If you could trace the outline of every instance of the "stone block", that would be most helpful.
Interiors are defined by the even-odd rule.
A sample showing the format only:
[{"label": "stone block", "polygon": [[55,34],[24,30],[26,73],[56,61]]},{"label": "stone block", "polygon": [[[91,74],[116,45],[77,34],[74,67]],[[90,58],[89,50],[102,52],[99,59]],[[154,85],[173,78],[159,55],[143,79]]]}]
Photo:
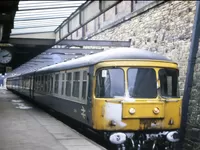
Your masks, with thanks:
[{"label": "stone block", "polygon": [[187,133],[188,131],[187,135],[189,139],[190,138],[192,140],[196,141],[200,141],[200,129],[198,128],[190,128],[192,129],[188,129]]}]

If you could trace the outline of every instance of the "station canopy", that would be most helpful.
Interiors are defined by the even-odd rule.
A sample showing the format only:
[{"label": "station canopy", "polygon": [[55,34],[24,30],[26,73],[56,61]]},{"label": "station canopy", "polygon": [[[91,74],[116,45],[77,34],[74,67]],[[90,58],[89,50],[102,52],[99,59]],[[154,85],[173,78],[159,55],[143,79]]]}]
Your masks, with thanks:
[{"label": "station canopy", "polygon": [[53,31],[77,9],[81,5],[87,1],[20,1],[18,7],[19,8],[17,12],[16,13],[14,20],[14,28],[13,28],[11,33],[12,35],[17,34],[35,33],[40,32],[49,32]]},{"label": "station canopy", "polygon": [[[20,1],[18,7],[19,9],[16,13],[14,20],[14,27],[12,30],[11,35],[17,35],[18,39],[21,36],[30,34],[34,33],[53,32],[66,20],[77,10],[83,5],[84,5],[89,1]],[[46,49],[39,54],[23,64],[14,69],[11,73],[10,71],[7,76],[13,76],[30,72],[35,71],[43,67],[82,57],[86,55],[89,55],[100,52],[104,50],[102,47],[130,47],[131,41],[118,41],[96,40],[79,39],[77,40],[64,38],[57,43],[51,44],[48,49]],[[29,39],[24,39],[22,40],[20,39],[17,41],[23,44]],[[97,46],[99,48],[93,48]]]},{"label": "station canopy", "polygon": [[[14,26],[11,32],[11,36],[14,35],[18,35],[18,37],[28,34],[51,32],[54,32],[57,27],[64,21],[68,19],[80,6],[86,2],[87,1],[19,1],[18,10],[15,15],[14,22]],[[45,51],[45,52],[38,55],[27,62],[14,69],[12,72],[8,73],[8,76],[12,74],[27,73],[25,72],[33,71],[45,66],[69,60],[75,58],[77,58],[76,52],[80,50],[76,49],[72,51],[71,50],[69,55],[68,53],[68,49],[59,49],[53,50],[53,49],[49,49]],[[52,45],[53,47],[54,48],[54,45]]]}]

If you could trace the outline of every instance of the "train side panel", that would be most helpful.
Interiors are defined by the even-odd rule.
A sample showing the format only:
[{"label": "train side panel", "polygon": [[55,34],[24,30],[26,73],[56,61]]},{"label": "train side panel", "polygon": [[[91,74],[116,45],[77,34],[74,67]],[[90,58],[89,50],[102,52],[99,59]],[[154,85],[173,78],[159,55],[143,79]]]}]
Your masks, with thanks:
[{"label": "train side panel", "polygon": [[[70,117],[89,126],[92,126],[91,98],[91,94],[92,90],[91,86],[92,80],[93,67],[83,67],[85,68],[81,68],[72,70],[63,70],[59,72],[47,73],[41,74],[37,74],[35,75],[34,86],[34,100],[37,102],[57,111]],[[78,89],[79,93],[79,99],[76,99],[78,98],[72,96],[74,87],[73,84],[76,84],[79,83]],[[72,73],[71,76],[70,96],[66,96],[66,92],[70,92],[67,89],[67,85],[68,81],[66,76]],[[84,85],[83,86],[83,81],[81,78],[83,78],[83,73],[86,69],[87,73],[87,84],[86,89],[83,89]],[[76,81],[72,78],[75,73],[76,72],[80,72],[80,78],[80,82],[75,83]],[[37,83],[41,78],[45,78],[44,84],[42,84],[46,87],[42,87]],[[80,97],[84,95],[87,96],[85,100]],[[45,85],[46,78],[48,80],[49,78],[49,82]],[[84,91],[87,94],[83,94]],[[85,78],[84,81],[86,81]],[[76,91],[77,93],[77,88]]]}]

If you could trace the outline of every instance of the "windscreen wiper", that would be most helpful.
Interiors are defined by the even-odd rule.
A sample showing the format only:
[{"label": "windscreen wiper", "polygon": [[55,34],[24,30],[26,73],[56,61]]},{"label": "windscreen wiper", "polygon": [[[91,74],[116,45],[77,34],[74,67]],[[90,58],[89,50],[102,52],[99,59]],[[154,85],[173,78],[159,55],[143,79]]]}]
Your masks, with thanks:
[{"label": "windscreen wiper", "polygon": [[[172,97],[160,96],[160,100],[162,101],[171,102],[176,102],[180,100],[176,99],[178,100],[173,100],[169,99]],[[162,100],[163,97],[164,100]]]}]

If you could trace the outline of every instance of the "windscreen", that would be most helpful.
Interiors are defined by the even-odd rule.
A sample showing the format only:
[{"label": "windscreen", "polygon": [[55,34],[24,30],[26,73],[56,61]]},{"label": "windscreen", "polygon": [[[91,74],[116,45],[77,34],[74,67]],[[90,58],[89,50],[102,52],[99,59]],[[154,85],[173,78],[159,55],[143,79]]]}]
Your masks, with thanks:
[{"label": "windscreen", "polygon": [[129,68],[128,71],[128,86],[129,96],[132,98],[156,98],[157,96],[157,89],[156,74],[154,69],[150,68]]},{"label": "windscreen", "polygon": [[118,96],[124,96],[125,90],[124,73],[124,71],[122,69],[118,68],[110,68],[112,69],[106,68],[108,69],[101,69],[97,71],[96,80],[96,97],[99,98],[114,98]]},{"label": "windscreen", "polygon": [[174,69],[160,69],[159,72],[159,77],[161,86],[160,88],[161,92],[161,96],[168,97],[177,97],[181,96],[179,94],[178,77],[178,70]]}]

